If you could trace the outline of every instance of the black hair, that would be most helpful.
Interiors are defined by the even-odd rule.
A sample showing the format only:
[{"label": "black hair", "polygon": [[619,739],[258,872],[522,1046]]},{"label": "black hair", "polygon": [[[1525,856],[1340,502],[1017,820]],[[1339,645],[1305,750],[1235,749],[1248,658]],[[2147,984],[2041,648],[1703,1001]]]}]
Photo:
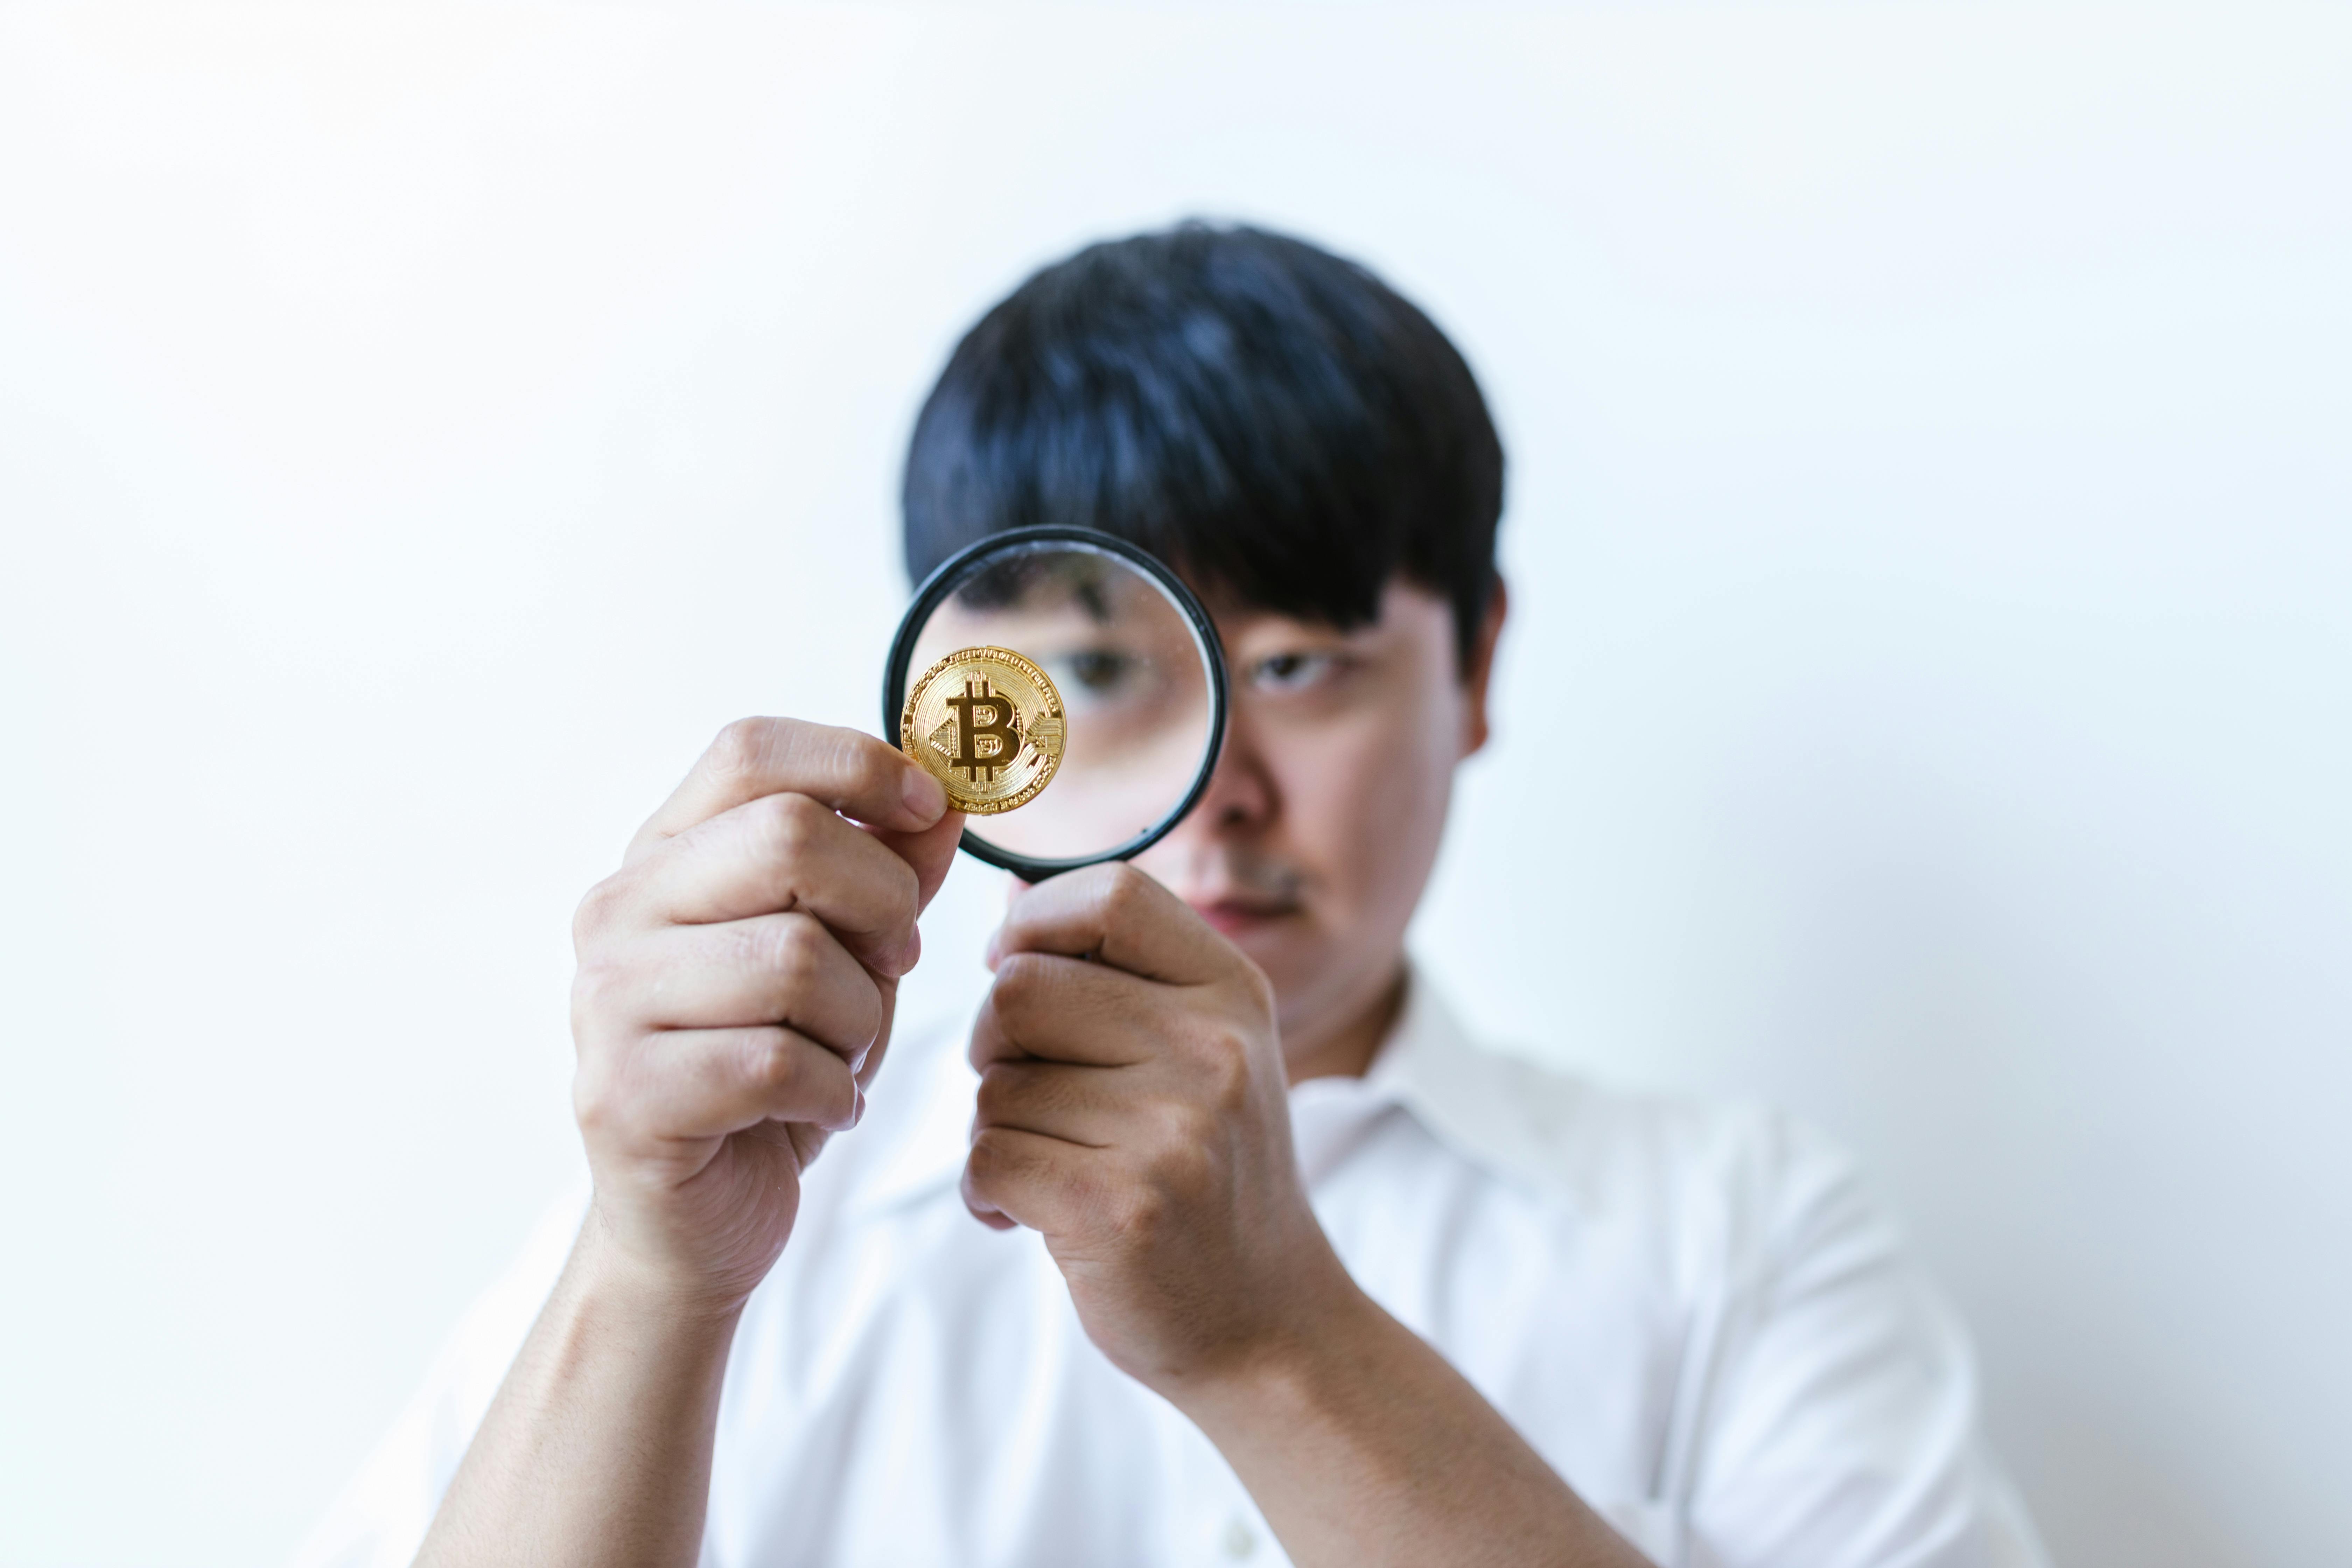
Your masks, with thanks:
[{"label": "black hair", "polygon": [[959,343],[916,422],[902,487],[906,562],[916,580],[985,533],[1038,522],[1090,526],[1141,544],[1195,582],[1259,607],[1349,628],[1376,620],[1381,589],[1398,574],[1449,599],[1465,655],[1473,646],[1495,584],[1494,545],[1504,486],[1502,448],[1475,378],[1454,347],[1424,314],[1364,268],[1296,238],[1254,227],[1192,223],[1091,247],[1037,272],[987,313]]}]

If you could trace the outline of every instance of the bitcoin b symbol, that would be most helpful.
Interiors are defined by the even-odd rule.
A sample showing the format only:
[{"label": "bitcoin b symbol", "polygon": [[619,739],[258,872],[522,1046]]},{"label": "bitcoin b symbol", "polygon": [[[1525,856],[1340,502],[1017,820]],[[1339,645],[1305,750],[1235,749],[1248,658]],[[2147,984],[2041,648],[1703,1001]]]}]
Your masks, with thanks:
[{"label": "bitcoin b symbol", "polygon": [[965,772],[971,780],[993,779],[996,770],[1010,764],[1018,752],[1021,737],[1016,710],[1012,702],[993,690],[984,677],[976,684],[967,679],[963,695],[945,698],[945,704],[958,713],[958,750],[949,765]]},{"label": "bitcoin b symbol", "polygon": [[982,816],[1014,810],[1034,797],[1053,777],[1064,754],[1066,723],[1060,697],[1044,670],[1018,651],[984,645],[957,651],[940,658],[910,685],[900,710],[899,748],[945,786],[953,808]]}]

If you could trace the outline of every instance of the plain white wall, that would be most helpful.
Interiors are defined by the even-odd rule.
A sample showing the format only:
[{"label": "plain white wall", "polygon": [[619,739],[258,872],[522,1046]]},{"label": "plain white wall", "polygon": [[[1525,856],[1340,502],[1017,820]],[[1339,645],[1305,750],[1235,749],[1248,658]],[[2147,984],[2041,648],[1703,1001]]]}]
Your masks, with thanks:
[{"label": "plain white wall", "polygon": [[[2352,1159],[2344,1128],[2352,1086],[2352,35],[2340,10],[1684,6],[1544,11],[320,7],[21,6],[0,15],[0,1563],[250,1564],[284,1552],[383,1426],[454,1317],[577,1166],[565,1103],[569,908],[720,722],[754,710],[864,724],[897,601],[893,466],[916,400],[959,329],[1028,268],[1083,240],[1198,211],[1285,224],[1377,264],[1453,331],[1486,382],[1513,458],[1505,553],[1516,596],[1495,749],[1476,763],[1417,942],[1472,1017],[1543,1057],[1631,1082],[1769,1098],[1857,1145],[1980,1335],[1992,1426],[2063,1563],[2129,1568],[2352,1562]],[[934,920],[919,1012],[960,995],[994,890],[967,862]]]}]

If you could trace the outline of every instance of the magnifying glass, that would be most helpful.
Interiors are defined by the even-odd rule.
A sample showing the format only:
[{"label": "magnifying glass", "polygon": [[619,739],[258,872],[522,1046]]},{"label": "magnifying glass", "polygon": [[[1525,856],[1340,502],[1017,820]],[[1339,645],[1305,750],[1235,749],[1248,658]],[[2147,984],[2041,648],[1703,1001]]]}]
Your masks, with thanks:
[{"label": "magnifying glass", "polygon": [[1226,724],[1227,684],[1223,649],[1208,614],[1190,590],[1149,552],[1108,534],[1076,527],[1039,526],[996,532],[944,562],[918,589],[891,647],[883,689],[884,735],[942,783],[952,804],[969,813],[960,846],[977,858],[1034,882],[1076,868],[1135,856],[1167,834],[1201,798],[1216,763]]}]

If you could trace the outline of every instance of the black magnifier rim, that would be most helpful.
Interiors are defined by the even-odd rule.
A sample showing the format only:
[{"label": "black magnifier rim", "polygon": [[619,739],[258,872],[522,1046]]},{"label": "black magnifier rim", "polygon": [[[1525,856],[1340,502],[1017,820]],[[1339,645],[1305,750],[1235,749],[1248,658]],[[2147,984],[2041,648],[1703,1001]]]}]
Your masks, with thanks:
[{"label": "black magnifier rim", "polygon": [[882,692],[882,737],[895,748],[898,743],[899,719],[915,643],[932,613],[969,574],[973,563],[988,556],[1042,544],[1071,544],[1111,554],[1140,571],[1164,590],[1187,618],[1204,654],[1211,691],[1210,740],[1194,779],[1179,803],[1158,822],[1124,844],[1097,854],[1062,859],[1035,858],[1009,851],[979,837],[967,826],[960,839],[962,851],[1032,883],[1089,865],[1130,858],[1160,840],[1190,813],[1205,792],[1221,752],[1226,724],[1228,695],[1225,657],[1213,622],[1195,595],[1156,556],[1127,541],[1096,530],[1066,525],[1034,525],[994,532],[951,555],[923,581],[902,618],[886,666]]}]

